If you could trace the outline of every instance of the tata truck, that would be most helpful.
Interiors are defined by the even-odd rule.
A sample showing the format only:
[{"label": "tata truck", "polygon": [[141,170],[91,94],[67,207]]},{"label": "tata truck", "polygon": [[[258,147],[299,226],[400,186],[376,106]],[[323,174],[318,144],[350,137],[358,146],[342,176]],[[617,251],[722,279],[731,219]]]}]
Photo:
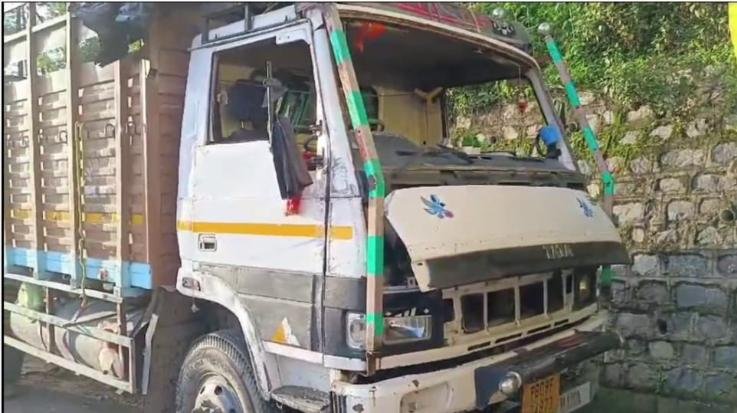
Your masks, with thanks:
[{"label": "tata truck", "polygon": [[[628,255],[608,214],[586,192],[586,178],[579,171],[524,28],[500,14],[489,17],[449,3],[306,3],[196,4],[85,3],[72,13],[41,19],[33,3],[18,6],[16,31],[4,33],[4,160],[3,380],[10,385],[19,375],[24,353],[130,393],[144,395],[144,410],[162,412],[450,412],[473,411],[570,412],[591,401],[597,378],[580,367],[621,344],[619,335],[604,330],[605,314],[597,297],[601,267],[628,262]],[[508,81],[529,91],[525,109],[540,116],[528,139],[539,144],[530,152],[492,150],[470,155],[453,142],[452,93],[479,85]],[[491,123],[502,128],[510,118],[501,115]],[[89,44],[102,47],[90,56]]]}]

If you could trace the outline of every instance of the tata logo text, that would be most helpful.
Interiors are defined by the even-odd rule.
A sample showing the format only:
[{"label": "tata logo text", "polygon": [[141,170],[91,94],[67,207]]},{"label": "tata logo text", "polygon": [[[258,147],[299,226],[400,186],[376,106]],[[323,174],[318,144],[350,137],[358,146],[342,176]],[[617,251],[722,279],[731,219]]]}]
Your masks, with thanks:
[{"label": "tata logo text", "polygon": [[570,244],[552,244],[548,245],[543,245],[542,247],[545,252],[546,258],[550,260],[554,260],[566,258],[570,258],[574,257],[573,249]]}]

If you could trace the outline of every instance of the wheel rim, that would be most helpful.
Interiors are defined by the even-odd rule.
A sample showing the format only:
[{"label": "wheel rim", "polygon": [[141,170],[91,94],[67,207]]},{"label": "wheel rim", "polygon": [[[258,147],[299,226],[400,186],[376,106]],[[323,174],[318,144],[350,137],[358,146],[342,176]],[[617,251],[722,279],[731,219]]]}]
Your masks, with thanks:
[{"label": "wheel rim", "polygon": [[203,380],[199,388],[192,413],[244,413],[245,409],[240,403],[238,395],[234,389],[223,376],[217,375],[211,375]]}]

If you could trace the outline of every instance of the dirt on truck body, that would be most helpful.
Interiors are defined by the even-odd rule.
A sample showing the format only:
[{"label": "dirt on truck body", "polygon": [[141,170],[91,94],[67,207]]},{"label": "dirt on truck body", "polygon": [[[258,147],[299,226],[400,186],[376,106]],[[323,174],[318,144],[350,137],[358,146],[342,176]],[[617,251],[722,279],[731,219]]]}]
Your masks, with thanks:
[{"label": "dirt on truck body", "polygon": [[[544,412],[571,411],[589,402],[597,385],[572,373],[582,362],[620,345],[619,337],[603,330],[603,318],[597,302],[600,267],[629,260],[610,218],[587,194],[524,28],[500,15],[490,18],[450,4],[193,4],[177,6],[130,3],[75,4],[73,14],[36,22],[33,3],[19,8],[27,26],[3,39],[15,75],[4,77],[7,125],[4,282],[18,287],[3,303],[9,322],[3,344],[17,362],[27,353],[132,394],[143,394],[146,411],[273,411],[285,406],[302,411],[370,411],[437,412],[538,406]],[[470,153],[454,144],[449,105],[454,92],[482,83],[508,87],[531,99],[526,109],[540,121],[528,129],[529,149]],[[39,71],[35,59],[44,49],[66,46],[65,64],[50,72]],[[78,45],[97,36],[101,50],[83,61]]]}]

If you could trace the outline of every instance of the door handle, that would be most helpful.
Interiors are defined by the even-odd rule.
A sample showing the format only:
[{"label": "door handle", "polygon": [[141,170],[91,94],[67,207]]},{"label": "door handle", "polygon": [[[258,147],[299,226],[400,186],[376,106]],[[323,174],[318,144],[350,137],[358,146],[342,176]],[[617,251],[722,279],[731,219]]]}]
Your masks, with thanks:
[{"label": "door handle", "polygon": [[198,239],[198,246],[199,250],[211,252],[212,251],[216,251],[217,247],[217,243],[216,236],[212,234],[199,234]]}]

